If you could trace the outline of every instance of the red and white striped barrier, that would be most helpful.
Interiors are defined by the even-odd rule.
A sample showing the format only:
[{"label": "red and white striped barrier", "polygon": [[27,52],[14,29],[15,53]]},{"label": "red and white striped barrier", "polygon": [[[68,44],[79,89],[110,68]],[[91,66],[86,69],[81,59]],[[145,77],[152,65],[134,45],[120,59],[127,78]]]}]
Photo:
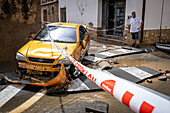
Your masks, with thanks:
[{"label": "red and white striped barrier", "polygon": [[117,26],[116,28],[107,29],[99,30],[88,27],[87,28],[88,30],[97,31],[110,31],[120,28],[124,27],[123,26],[122,24],[121,26]]},{"label": "red and white striped barrier", "polygon": [[51,38],[51,40],[54,45],[58,50],[64,57],[69,59],[75,66],[76,67],[85,75],[95,83],[103,89],[109,93],[113,96],[118,100],[127,106],[131,109],[136,112],[143,113],[170,113],[170,97],[164,95],[152,90],[139,85],[126,80],[115,76],[114,75],[107,72],[102,71],[98,70],[91,69],[85,66],[78,62],[54,43],[54,42]]}]

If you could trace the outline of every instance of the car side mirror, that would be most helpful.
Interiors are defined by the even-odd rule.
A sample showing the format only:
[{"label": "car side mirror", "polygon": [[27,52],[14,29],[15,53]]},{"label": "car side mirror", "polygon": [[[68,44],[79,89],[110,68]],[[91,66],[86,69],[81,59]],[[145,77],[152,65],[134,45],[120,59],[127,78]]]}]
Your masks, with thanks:
[{"label": "car side mirror", "polygon": [[34,33],[30,33],[29,36],[30,40],[32,40],[35,36],[35,34]]},{"label": "car side mirror", "polygon": [[82,44],[83,40],[80,40],[80,44]]},{"label": "car side mirror", "polygon": [[85,49],[86,45],[86,41],[84,40],[81,42],[83,49]]}]

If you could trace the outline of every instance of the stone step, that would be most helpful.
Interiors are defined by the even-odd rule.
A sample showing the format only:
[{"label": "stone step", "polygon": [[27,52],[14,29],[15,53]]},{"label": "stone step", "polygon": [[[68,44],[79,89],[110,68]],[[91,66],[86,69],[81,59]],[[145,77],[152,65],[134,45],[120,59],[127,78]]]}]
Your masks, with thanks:
[{"label": "stone step", "polygon": [[123,40],[123,37],[112,35],[101,34],[101,37],[108,38],[116,39],[121,40]]},{"label": "stone step", "polygon": [[102,40],[111,41],[115,43],[124,44],[125,44],[123,40],[115,39],[102,37],[98,37],[98,39]]}]

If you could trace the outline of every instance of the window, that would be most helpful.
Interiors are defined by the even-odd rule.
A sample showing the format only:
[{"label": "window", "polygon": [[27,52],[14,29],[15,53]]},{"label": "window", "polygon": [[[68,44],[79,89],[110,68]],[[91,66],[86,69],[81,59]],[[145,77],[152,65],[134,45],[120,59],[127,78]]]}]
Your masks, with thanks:
[{"label": "window", "polygon": [[52,10],[51,8],[52,11],[52,14],[54,14],[54,6],[52,6]]},{"label": "window", "polygon": [[79,31],[80,42],[82,42],[84,39],[87,33],[86,29],[82,26],[80,26]]},{"label": "window", "polygon": [[61,13],[61,19],[60,17],[61,21],[62,22],[66,22],[66,8],[61,8],[60,11],[61,11],[60,15]]},{"label": "window", "polygon": [[47,10],[43,10],[43,21],[47,21]]},{"label": "window", "polygon": [[53,26],[49,26],[49,30],[47,27],[45,27],[38,33],[34,39],[35,40],[46,41],[50,41],[49,32],[51,37],[55,42],[72,43],[76,43],[77,40],[76,35],[76,28],[70,27]]},{"label": "window", "polygon": [[42,3],[46,3],[48,1],[46,0],[42,0]]},{"label": "window", "polygon": [[48,0],[48,2],[54,1],[52,0]]}]

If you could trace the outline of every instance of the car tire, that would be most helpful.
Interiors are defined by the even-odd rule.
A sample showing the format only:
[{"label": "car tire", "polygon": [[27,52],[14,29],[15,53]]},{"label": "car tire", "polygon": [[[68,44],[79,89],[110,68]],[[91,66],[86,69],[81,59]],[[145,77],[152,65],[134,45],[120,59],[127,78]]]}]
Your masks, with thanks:
[{"label": "car tire", "polygon": [[82,74],[81,71],[80,71],[73,65],[72,64],[69,70],[69,74],[74,78],[78,78],[78,76],[80,76]]}]

